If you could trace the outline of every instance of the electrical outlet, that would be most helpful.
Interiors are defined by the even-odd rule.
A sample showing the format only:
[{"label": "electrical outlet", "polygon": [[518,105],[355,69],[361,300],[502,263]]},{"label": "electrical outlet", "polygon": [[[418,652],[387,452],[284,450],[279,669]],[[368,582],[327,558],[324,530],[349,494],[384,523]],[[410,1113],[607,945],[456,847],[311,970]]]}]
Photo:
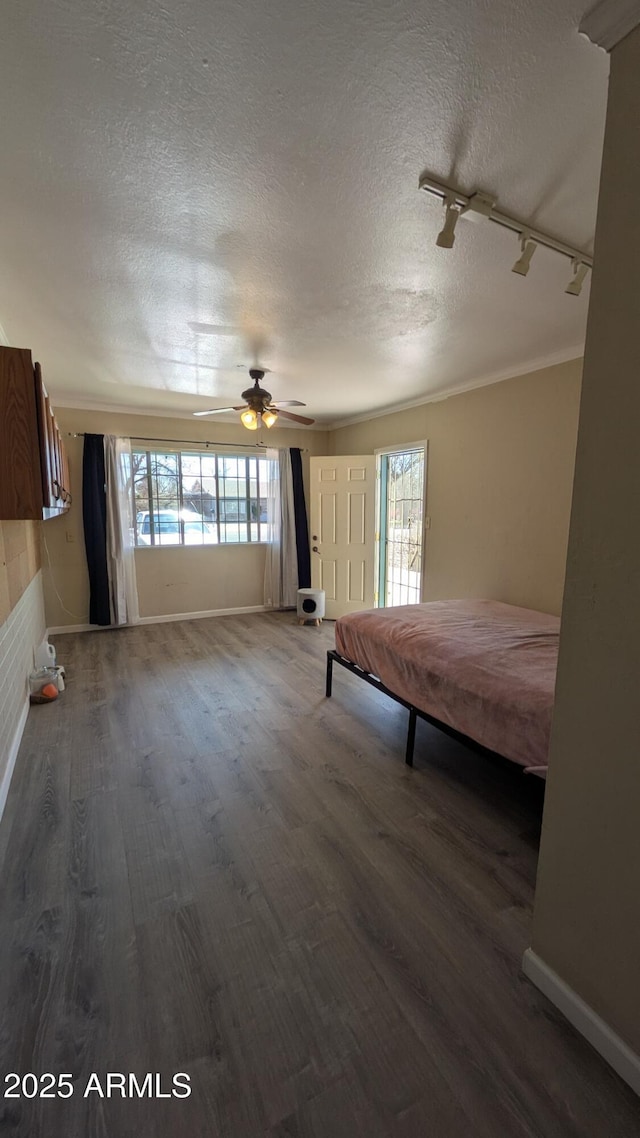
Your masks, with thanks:
[{"label": "electrical outlet", "polygon": [[75,543],[75,534],[71,531],[67,530],[66,533],[66,542],[69,543]]}]

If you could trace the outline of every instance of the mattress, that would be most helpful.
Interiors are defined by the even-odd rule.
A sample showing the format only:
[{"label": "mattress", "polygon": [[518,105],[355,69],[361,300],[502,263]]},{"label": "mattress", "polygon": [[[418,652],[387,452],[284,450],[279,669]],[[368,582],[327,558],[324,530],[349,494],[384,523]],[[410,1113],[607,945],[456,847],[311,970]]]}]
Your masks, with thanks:
[{"label": "mattress", "polygon": [[529,768],[547,768],[559,638],[559,617],[488,600],[451,600],[365,611],[344,616],[335,621],[336,652],[378,678],[391,691],[423,711],[493,751]]}]

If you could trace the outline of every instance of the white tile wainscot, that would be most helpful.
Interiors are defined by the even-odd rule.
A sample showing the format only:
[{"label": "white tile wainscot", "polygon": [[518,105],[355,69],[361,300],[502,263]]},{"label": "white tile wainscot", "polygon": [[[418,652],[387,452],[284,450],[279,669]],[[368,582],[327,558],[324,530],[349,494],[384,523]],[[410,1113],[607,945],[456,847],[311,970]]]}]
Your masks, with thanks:
[{"label": "white tile wainscot", "polygon": [[7,619],[0,627],[0,818],[3,811],[29,707],[28,696],[28,677],[34,666],[34,649],[45,639],[46,629],[43,598],[42,575],[39,571],[29,585]]}]

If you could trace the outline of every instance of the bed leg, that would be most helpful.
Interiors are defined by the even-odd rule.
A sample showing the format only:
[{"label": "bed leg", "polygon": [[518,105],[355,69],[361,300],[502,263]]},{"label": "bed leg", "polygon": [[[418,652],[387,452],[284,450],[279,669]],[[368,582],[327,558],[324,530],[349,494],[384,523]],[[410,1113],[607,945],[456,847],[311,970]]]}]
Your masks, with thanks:
[{"label": "bed leg", "polygon": [[413,767],[413,755],[415,739],[416,723],[416,712],[414,708],[410,708],[405,758],[406,765]]},{"label": "bed leg", "polygon": [[325,694],[327,698],[331,697],[332,691],[332,674],[333,660],[329,652],[327,655],[326,684]]}]

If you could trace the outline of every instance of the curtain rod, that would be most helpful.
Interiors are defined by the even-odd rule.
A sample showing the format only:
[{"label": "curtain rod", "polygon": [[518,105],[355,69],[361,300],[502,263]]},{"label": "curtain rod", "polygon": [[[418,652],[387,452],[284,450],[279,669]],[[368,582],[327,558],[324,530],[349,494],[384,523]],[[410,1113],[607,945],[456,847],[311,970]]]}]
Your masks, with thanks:
[{"label": "curtain rod", "polygon": [[[237,448],[240,447],[245,449],[273,449],[263,442],[257,442],[253,444],[245,443],[239,443],[205,440],[191,440],[164,438],[137,436],[129,436],[130,441],[135,441],[175,443],[183,445],[189,445],[205,447],[214,446],[225,446]],[[74,438],[81,437],[85,437],[86,432],[74,432],[68,431],[67,435]],[[307,453],[309,448],[299,448],[302,452]]]},{"label": "curtain rod", "polygon": [[[209,446],[229,446],[236,447],[269,449],[266,444],[262,443],[246,444],[214,441],[208,440],[189,440],[170,438],[162,438],[142,436],[129,436],[130,441],[160,442],[171,443],[176,443],[184,445]],[[86,432],[66,432],[71,437],[85,437]]]}]

